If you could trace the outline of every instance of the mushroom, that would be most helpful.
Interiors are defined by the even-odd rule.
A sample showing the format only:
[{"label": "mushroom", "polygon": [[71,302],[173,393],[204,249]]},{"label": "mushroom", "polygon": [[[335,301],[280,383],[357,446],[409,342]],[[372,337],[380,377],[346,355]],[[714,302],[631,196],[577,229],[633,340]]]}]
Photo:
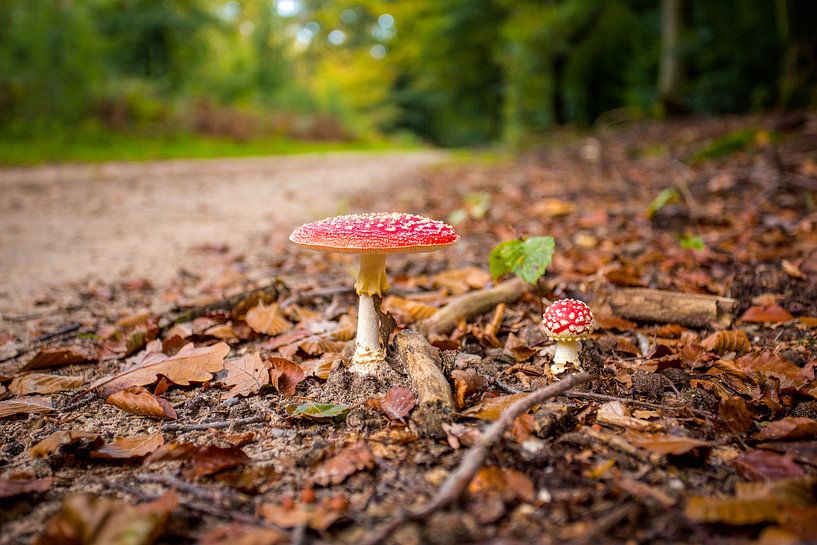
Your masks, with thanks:
[{"label": "mushroom", "polygon": [[571,363],[580,369],[580,364],[578,352],[578,341],[589,337],[594,329],[594,319],[589,307],[584,302],[573,299],[563,299],[554,302],[546,309],[543,315],[543,324],[546,335],[557,342],[556,350],[551,368],[552,374],[557,375],[565,372],[567,363]]},{"label": "mushroom", "polygon": [[303,225],[294,230],[290,236],[290,241],[304,247],[320,251],[360,254],[360,266],[355,288],[359,298],[359,304],[356,346],[350,370],[362,374],[371,374],[384,359],[385,351],[380,342],[379,321],[373,297],[389,289],[385,268],[386,254],[402,253],[431,252],[451,245],[461,238],[451,226],[445,223],[420,216],[402,213],[370,213],[332,217]]}]

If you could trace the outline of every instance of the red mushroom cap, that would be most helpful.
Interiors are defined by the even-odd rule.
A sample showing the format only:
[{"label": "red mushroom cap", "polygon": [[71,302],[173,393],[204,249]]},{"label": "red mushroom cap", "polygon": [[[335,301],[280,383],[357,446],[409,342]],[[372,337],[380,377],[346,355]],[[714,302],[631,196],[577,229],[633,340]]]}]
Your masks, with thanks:
[{"label": "red mushroom cap", "polygon": [[302,225],[293,231],[289,238],[294,243],[311,249],[347,253],[373,254],[406,253],[433,251],[454,244],[460,237],[451,226],[443,222],[415,215],[402,213],[368,213],[364,214],[338,216]]},{"label": "red mushroom cap", "polygon": [[573,340],[585,338],[591,334],[594,329],[594,319],[589,307],[584,302],[573,299],[564,299],[553,302],[543,313],[543,323],[546,334],[553,339],[562,340]]}]

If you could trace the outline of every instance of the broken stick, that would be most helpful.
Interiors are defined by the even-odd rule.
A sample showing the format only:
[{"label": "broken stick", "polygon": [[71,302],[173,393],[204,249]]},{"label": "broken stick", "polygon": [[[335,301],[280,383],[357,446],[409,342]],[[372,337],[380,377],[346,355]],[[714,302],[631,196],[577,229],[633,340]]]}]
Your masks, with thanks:
[{"label": "broken stick", "polygon": [[451,472],[432,498],[421,506],[399,513],[380,527],[370,532],[360,545],[376,545],[383,542],[403,523],[412,520],[422,520],[443,509],[458,499],[484,463],[491,449],[511,426],[516,418],[526,412],[532,407],[548,399],[561,394],[576,386],[591,381],[591,376],[586,372],[566,377],[566,378],[552,385],[536,390],[513,403],[505,409],[499,418],[485,429],[477,443],[466,452],[457,468]]},{"label": "broken stick", "polygon": [[665,323],[675,323],[695,327],[714,326],[720,328],[728,328],[732,323],[734,312],[738,304],[737,300],[723,297],[643,288],[628,288],[612,292],[606,299],[615,315],[625,318]]},{"label": "broken stick", "polygon": [[441,363],[438,350],[430,344],[423,335],[411,330],[404,330],[397,334],[394,341],[400,360],[404,365],[418,396],[418,407],[414,412],[412,419],[418,426],[421,434],[431,436],[445,436],[441,426],[445,422],[449,421],[454,409],[453,399],[450,386],[441,369]]},{"label": "broken stick", "polygon": [[502,283],[494,287],[466,294],[456,298],[427,319],[420,323],[419,327],[422,332],[427,335],[434,333],[446,334],[452,331],[456,326],[457,321],[461,318],[468,319],[489,311],[501,303],[510,304],[519,299],[529,288],[529,284],[520,279],[514,279]]}]

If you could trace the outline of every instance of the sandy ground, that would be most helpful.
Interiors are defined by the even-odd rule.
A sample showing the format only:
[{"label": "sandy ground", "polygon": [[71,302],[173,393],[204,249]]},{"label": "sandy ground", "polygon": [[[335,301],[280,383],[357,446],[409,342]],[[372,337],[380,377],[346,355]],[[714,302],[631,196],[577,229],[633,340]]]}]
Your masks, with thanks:
[{"label": "sandy ground", "polygon": [[257,158],[51,166],[0,170],[0,309],[22,304],[46,292],[48,287],[67,282],[95,278],[107,281],[129,278],[144,278],[160,284],[197,259],[191,248],[206,244],[226,244],[242,250],[260,233],[285,238],[295,225],[344,211],[351,196],[362,191],[383,191],[410,183],[419,170],[440,160],[444,156],[435,150],[404,153],[346,153]]}]

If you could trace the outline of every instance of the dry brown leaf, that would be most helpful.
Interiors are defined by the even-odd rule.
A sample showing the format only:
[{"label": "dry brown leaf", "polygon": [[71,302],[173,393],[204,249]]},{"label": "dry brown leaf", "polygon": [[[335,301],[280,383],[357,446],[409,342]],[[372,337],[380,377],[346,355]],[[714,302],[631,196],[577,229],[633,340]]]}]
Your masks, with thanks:
[{"label": "dry brown leaf", "polygon": [[168,401],[157,396],[151,393],[141,386],[134,386],[116,392],[107,397],[105,402],[124,411],[135,415],[167,419],[177,419],[177,413]]},{"label": "dry brown leaf", "polygon": [[268,306],[260,303],[248,311],[246,315],[246,322],[255,332],[270,335],[279,335],[291,329],[292,325],[284,316],[278,304],[274,303]]},{"label": "dry brown leaf", "polygon": [[714,333],[701,341],[701,346],[708,351],[714,352],[720,355],[730,352],[734,352],[740,355],[751,350],[751,344],[746,334],[743,330],[723,330]]},{"label": "dry brown leaf", "polygon": [[204,335],[211,336],[218,339],[227,341],[237,339],[238,337],[232,326],[232,322],[227,322],[227,323],[215,325],[207,329],[203,333]]},{"label": "dry brown leaf", "polygon": [[263,386],[270,383],[270,371],[269,366],[263,361],[258,353],[249,353],[240,358],[226,361],[224,365],[227,374],[223,381],[224,385],[230,387],[230,390],[222,395],[222,399],[227,399],[238,396],[247,396],[253,394],[258,393]]},{"label": "dry brown leaf", "polygon": [[330,353],[326,353],[318,359],[308,360],[301,363],[305,376],[314,376],[324,380],[328,379],[331,372],[334,369],[343,361],[343,357],[339,354]]},{"label": "dry brown leaf", "polygon": [[594,313],[594,319],[599,328],[605,330],[610,331],[615,330],[624,332],[633,330],[637,328],[637,324],[633,322],[611,314],[598,313]]},{"label": "dry brown leaf", "polygon": [[784,308],[777,304],[769,305],[755,305],[746,310],[739,320],[743,322],[752,323],[771,323],[786,322],[792,320],[793,316]]},{"label": "dry brown leaf", "polygon": [[332,340],[344,342],[354,340],[356,333],[356,325],[349,315],[345,314],[340,317],[340,318],[336,329],[331,333]]},{"label": "dry brown leaf", "polygon": [[735,484],[736,496],[731,498],[721,498],[694,496],[688,500],[685,510],[685,515],[695,522],[723,523],[735,526],[749,525],[767,522],[784,522],[787,514],[792,508],[813,507],[816,499],[813,492],[814,478],[806,479],[783,480],[767,484],[753,482]]},{"label": "dry brown leaf", "polygon": [[490,421],[496,420],[506,408],[516,401],[528,395],[524,393],[497,397],[486,399],[467,409],[461,413],[462,416],[467,417]]},{"label": "dry brown leaf", "polygon": [[62,510],[47,522],[44,532],[34,540],[33,545],[100,545],[105,544],[126,545],[151,545],[179,502],[177,492],[170,491],[153,502],[136,506],[106,498],[95,498],[87,495],[71,496],[64,501]]},{"label": "dry brown leaf", "polygon": [[240,448],[232,447],[204,446],[206,447],[200,447],[193,451],[189,459],[190,465],[183,472],[184,477],[190,480],[197,480],[204,476],[210,475],[226,469],[237,467],[248,463],[252,460]]},{"label": "dry brown leaf", "polygon": [[636,446],[661,455],[682,455],[698,448],[712,446],[708,442],[692,438],[675,436],[664,434],[655,434],[631,431],[624,435],[628,442]]},{"label": "dry brown leaf", "polygon": [[327,460],[316,470],[312,480],[317,484],[324,486],[331,484],[339,484],[352,474],[365,469],[370,469],[374,467],[374,458],[365,441],[362,440],[342,450],[337,454]]},{"label": "dry brown leaf", "polygon": [[660,424],[637,418],[631,416],[622,402],[617,400],[607,402],[601,405],[597,413],[596,420],[598,423],[618,426],[637,431],[656,431],[662,428]]},{"label": "dry brown leaf", "polygon": [[383,301],[381,306],[383,310],[392,314],[403,322],[412,323],[428,318],[437,312],[437,308],[426,304],[397,296],[389,295]]},{"label": "dry brown leaf", "polygon": [[63,446],[70,445],[83,440],[87,440],[94,446],[99,446],[100,441],[99,434],[92,432],[77,430],[61,430],[51,434],[47,437],[31,447],[25,452],[30,456],[34,458],[39,458],[46,457],[59,448]]},{"label": "dry brown leaf", "polygon": [[0,499],[12,497],[20,495],[46,492],[51,486],[52,482],[52,478],[41,478],[37,479],[25,478],[17,478],[5,479],[0,479]]},{"label": "dry brown leaf", "polygon": [[734,365],[749,377],[753,377],[756,372],[765,377],[774,377],[780,381],[780,387],[781,391],[799,390],[811,380],[805,374],[804,369],[800,368],[781,355],[769,352],[747,354],[735,360]]},{"label": "dry brown leaf", "polygon": [[35,373],[31,373],[15,377],[9,386],[9,391],[15,395],[21,396],[33,394],[51,394],[76,389],[83,385],[83,378],[80,376],[64,376]]},{"label": "dry brown leaf", "polygon": [[269,380],[279,393],[287,397],[292,397],[295,393],[298,384],[305,379],[305,374],[301,366],[294,362],[281,357],[274,357],[269,359]]},{"label": "dry brown leaf", "polygon": [[465,400],[469,395],[480,393],[484,391],[488,388],[489,383],[487,379],[473,369],[468,369],[464,370],[455,370],[451,372],[451,376],[454,382],[456,392],[455,401],[457,409],[462,409],[465,405]]},{"label": "dry brown leaf", "polygon": [[23,368],[23,370],[35,370],[60,367],[69,365],[86,363],[95,359],[96,355],[91,353],[89,350],[83,347],[73,346],[75,347],[45,348],[40,350]]},{"label": "dry brown leaf", "polygon": [[491,279],[490,274],[483,270],[475,267],[466,267],[466,268],[446,270],[433,276],[431,280],[433,288],[442,288],[452,295],[461,295],[473,289],[481,289],[485,287]]},{"label": "dry brown leaf", "polygon": [[390,389],[380,402],[380,410],[389,418],[395,420],[403,418],[409,414],[416,404],[416,398],[412,390],[402,387],[396,387]]},{"label": "dry brown leaf", "polygon": [[281,505],[266,503],[259,505],[258,514],[269,522],[283,528],[293,528],[305,525],[317,531],[326,530],[344,514],[348,508],[348,503],[343,495],[336,495],[332,497],[325,497],[317,504],[311,504],[286,502]]},{"label": "dry brown leaf", "polygon": [[283,531],[272,528],[263,528],[256,526],[251,526],[238,523],[232,523],[225,525],[219,526],[208,531],[200,536],[197,545],[223,545],[228,543],[231,545],[281,545],[290,543],[290,536]]},{"label": "dry brown leaf", "polygon": [[754,439],[761,441],[791,440],[806,439],[817,437],[817,420],[804,417],[787,417],[770,423],[762,428],[759,432],[754,435]]},{"label": "dry brown leaf", "polygon": [[744,399],[738,396],[733,396],[728,399],[720,401],[718,416],[718,422],[723,429],[736,433],[744,433],[750,429],[754,421],[754,417],[748,408]]},{"label": "dry brown leaf", "polygon": [[742,454],[736,459],[732,463],[740,475],[747,479],[761,481],[773,481],[803,477],[806,475],[790,456],[785,456],[766,450],[757,450]]},{"label": "dry brown leaf", "polygon": [[161,375],[175,384],[185,386],[195,382],[206,382],[212,379],[213,374],[224,368],[224,359],[230,349],[226,343],[221,342],[211,346],[190,349],[184,348],[174,356],[167,358],[160,355],[154,355],[154,359],[147,360],[145,364],[110,377],[103,378],[93,383],[87,390],[97,389],[101,397],[107,397],[117,391],[134,386],[144,386],[156,382]]},{"label": "dry brown leaf", "polygon": [[51,398],[47,397],[29,396],[31,397],[22,397],[0,401],[0,418],[20,414],[45,413],[53,411],[53,404]]},{"label": "dry brown leaf", "polygon": [[155,434],[144,434],[117,438],[96,450],[91,453],[91,457],[95,458],[114,459],[127,459],[144,457],[152,453],[164,444],[164,439],[160,432]]},{"label": "dry brown leaf", "polygon": [[470,495],[477,498],[490,495],[498,496],[505,502],[519,501],[532,502],[535,497],[535,486],[529,477],[517,470],[492,466],[488,466],[480,469],[468,486],[467,490]]},{"label": "dry brown leaf", "polygon": [[[335,341],[325,336],[311,336],[299,342],[296,346],[308,354],[314,356],[321,355],[327,353],[342,353],[347,343],[339,341]],[[281,350],[282,355],[285,352]],[[289,355],[294,355],[294,351],[293,353]]]}]

